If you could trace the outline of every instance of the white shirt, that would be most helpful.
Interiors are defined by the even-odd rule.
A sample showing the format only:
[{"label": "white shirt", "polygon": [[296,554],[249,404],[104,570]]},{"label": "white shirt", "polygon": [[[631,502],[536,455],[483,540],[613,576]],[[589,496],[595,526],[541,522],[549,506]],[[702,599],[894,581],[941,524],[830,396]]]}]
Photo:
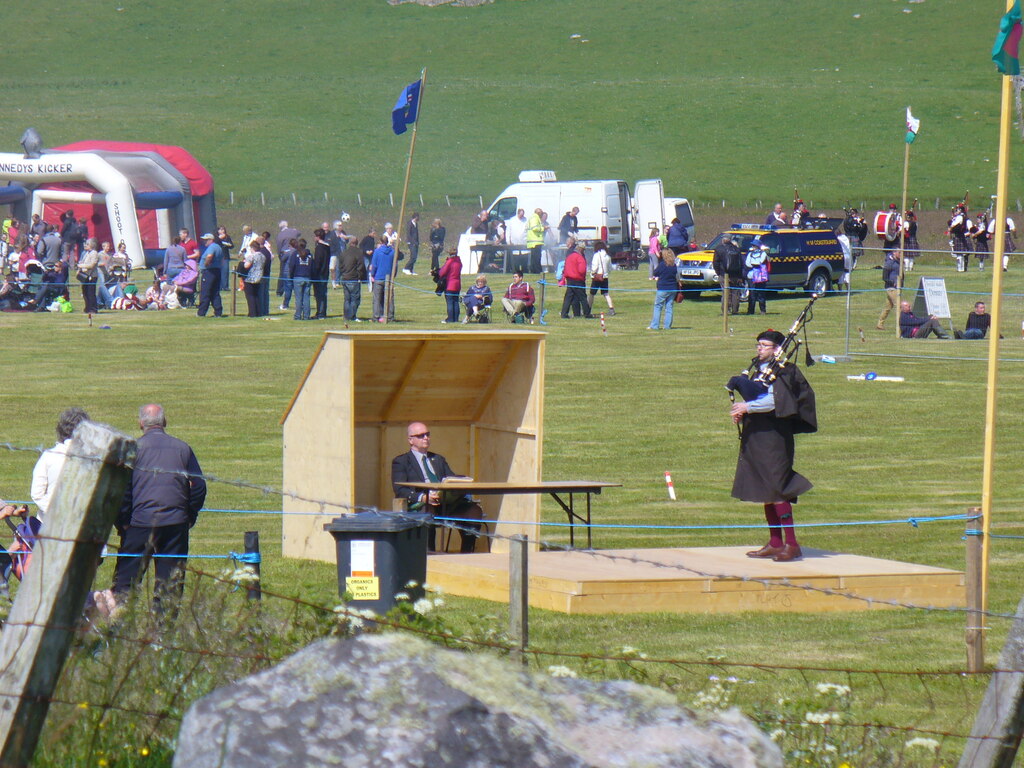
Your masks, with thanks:
[{"label": "white shirt", "polygon": [[[1015,226],[1013,221],[1010,217],[1006,217],[1006,232],[1011,233],[1015,231]],[[990,235],[994,235],[996,228],[996,221],[994,218],[989,222],[987,230]]]},{"label": "white shirt", "polygon": [[591,267],[592,274],[601,274],[603,279],[607,279],[612,267],[612,263],[611,258],[606,251],[602,249],[595,252],[592,258]]},{"label": "white shirt", "polygon": [[53,448],[47,450],[42,453],[33,470],[30,494],[39,511],[38,517],[41,521],[48,510],[56,485],[57,479],[66,460],[66,453],[71,442],[70,438],[62,442],[57,442]]},{"label": "white shirt", "polygon": [[515,217],[506,221],[506,239],[509,244],[518,245],[525,245],[526,241],[527,219]]}]

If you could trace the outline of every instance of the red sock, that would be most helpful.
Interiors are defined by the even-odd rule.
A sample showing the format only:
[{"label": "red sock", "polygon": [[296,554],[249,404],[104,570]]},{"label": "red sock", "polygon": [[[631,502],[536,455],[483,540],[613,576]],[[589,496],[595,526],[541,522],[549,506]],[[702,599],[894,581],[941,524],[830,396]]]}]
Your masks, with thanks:
[{"label": "red sock", "polygon": [[770,533],[770,540],[769,545],[775,547],[781,547],[783,542],[779,518],[775,510],[775,504],[764,504],[764,510]]},{"label": "red sock", "polygon": [[775,512],[784,532],[786,544],[797,546],[797,541],[793,525],[792,506],[791,502],[780,502],[774,504]]}]

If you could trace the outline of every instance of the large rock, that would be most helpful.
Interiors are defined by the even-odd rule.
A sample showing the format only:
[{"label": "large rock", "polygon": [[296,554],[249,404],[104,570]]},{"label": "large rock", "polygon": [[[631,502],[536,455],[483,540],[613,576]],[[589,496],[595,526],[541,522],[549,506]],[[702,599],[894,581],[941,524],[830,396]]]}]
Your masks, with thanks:
[{"label": "large rock", "polygon": [[402,633],[317,642],[269,670],[216,691],[193,704],[182,723],[174,766],[181,768],[239,768],[341,766],[348,768],[615,768],[782,768],[782,758],[776,746],[738,711],[700,715],[681,709],[669,693],[628,682],[599,683],[530,673],[500,658],[447,650]]}]

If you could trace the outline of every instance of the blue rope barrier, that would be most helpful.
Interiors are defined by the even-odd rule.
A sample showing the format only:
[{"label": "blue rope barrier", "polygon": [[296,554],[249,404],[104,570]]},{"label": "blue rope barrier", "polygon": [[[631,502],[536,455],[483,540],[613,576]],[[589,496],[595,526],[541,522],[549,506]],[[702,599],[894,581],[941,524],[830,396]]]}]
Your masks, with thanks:
[{"label": "blue rope barrier", "polygon": [[[763,523],[748,525],[708,525],[700,526],[688,525],[620,524],[580,523],[501,520],[438,517],[434,520],[446,522],[500,523],[510,525],[531,525],[541,527],[571,527],[601,529],[676,530],[735,530],[758,529],[765,527]],[[956,514],[941,516],[915,516],[904,518],[873,521],[860,521],[794,524],[794,527],[816,528],[835,527],[858,527],[876,525],[908,524],[916,528],[920,523],[958,521],[977,519],[977,515]],[[306,515],[321,516],[327,513],[317,511],[305,512],[288,512],[280,510],[228,509],[226,508],[203,508],[200,513],[213,513],[251,515]],[[8,501],[12,504],[32,503],[19,501]],[[377,510],[385,514],[390,510]]]},{"label": "blue rope barrier", "polygon": [[[731,530],[764,529],[764,523],[744,525],[700,526],[683,526],[636,524],[594,524],[559,522],[514,521],[441,517],[434,517],[439,521],[461,523],[498,523],[510,525],[532,525],[542,527],[573,527],[585,529],[689,530]],[[854,527],[874,525],[909,524],[916,528],[921,523],[972,520],[974,516],[963,514],[958,515],[915,517],[874,521],[860,521],[829,523],[801,523],[792,525],[796,528]]]},{"label": "blue rope barrier", "polygon": [[230,551],[228,556],[234,561],[245,564],[261,564],[261,553],[257,552],[251,553],[239,553],[234,551]]}]

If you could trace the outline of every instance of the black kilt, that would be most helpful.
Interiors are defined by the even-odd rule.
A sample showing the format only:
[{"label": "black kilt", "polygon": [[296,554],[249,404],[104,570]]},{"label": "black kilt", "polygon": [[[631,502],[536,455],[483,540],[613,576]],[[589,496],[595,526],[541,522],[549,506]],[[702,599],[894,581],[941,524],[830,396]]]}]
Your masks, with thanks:
[{"label": "black kilt", "polygon": [[793,419],[779,419],[773,413],[748,413],[743,417],[740,448],[732,492],[732,496],[743,501],[762,503],[792,501],[813,487],[806,478],[793,470],[794,444]]}]

